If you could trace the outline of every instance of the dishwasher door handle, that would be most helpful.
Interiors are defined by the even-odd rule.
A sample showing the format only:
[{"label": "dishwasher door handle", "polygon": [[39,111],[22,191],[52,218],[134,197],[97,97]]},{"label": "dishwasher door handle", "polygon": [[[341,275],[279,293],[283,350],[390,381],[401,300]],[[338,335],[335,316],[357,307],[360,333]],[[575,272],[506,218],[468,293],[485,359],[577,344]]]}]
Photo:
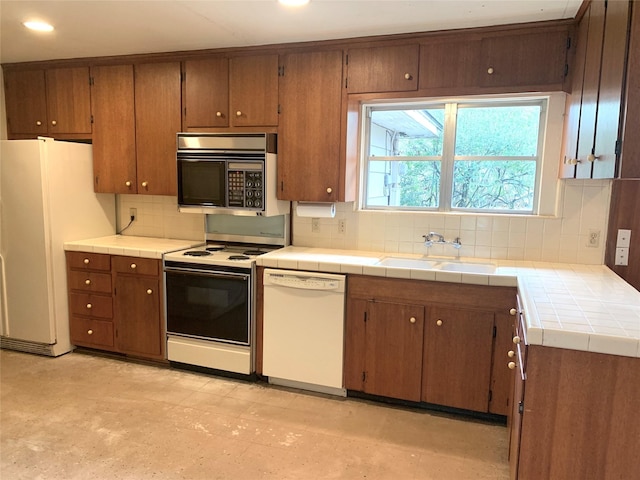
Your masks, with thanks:
[{"label": "dishwasher door handle", "polygon": [[314,290],[335,290],[339,288],[339,281],[318,277],[296,276],[270,276],[269,283],[264,287],[275,286],[295,289]]}]

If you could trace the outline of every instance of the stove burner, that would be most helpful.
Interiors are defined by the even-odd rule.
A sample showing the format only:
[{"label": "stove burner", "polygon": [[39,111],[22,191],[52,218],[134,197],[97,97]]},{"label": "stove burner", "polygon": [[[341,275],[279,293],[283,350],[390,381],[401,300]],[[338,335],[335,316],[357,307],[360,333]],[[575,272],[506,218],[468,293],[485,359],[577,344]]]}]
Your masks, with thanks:
[{"label": "stove burner", "polygon": [[199,250],[192,250],[194,251],[190,251],[184,252],[184,254],[182,255],[189,256],[195,256],[193,257],[206,256],[211,255],[211,253],[207,251]]},{"label": "stove burner", "polygon": [[214,252],[223,250],[225,249],[225,245],[220,245],[216,244],[214,245],[210,245],[206,247],[206,250],[210,252]]},{"label": "stove burner", "polygon": [[227,258],[230,260],[249,260],[250,258],[248,256],[244,255],[232,255]]},{"label": "stove burner", "polygon": [[261,255],[268,252],[262,250],[256,249],[252,249],[254,250],[247,250],[243,252],[243,255]]}]

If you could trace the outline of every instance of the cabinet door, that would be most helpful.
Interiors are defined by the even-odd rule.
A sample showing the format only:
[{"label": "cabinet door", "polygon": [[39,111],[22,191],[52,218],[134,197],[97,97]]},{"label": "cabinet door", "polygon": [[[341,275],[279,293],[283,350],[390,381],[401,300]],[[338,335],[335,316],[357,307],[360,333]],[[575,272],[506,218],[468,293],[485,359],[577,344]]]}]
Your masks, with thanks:
[{"label": "cabinet door", "polygon": [[605,28],[602,50],[602,56],[594,150],[596,159],[593,165],[592,178],[614,178],[616,171],[616,162],[618,156],[616,152],[617,141],[621,138],[620,132],[622,91],[625,67],[629,17],[629,2],[623,1],[608,1],[606,8]]},{"label": "cabinet door", "polygon": [[236,127],[245,126],[278,126],[278,55],[262,55],[231,58],[229,66],[230,72],[230,99],[231,125]]},{"label": "cabinet door", "polygon": [[622,152],[620,160],[619,177],[640,179],[640,138],[637,133],[640,129],[640,9],[633,7],[630,31],[625,98],[624,133],[622,144]]},{"label": "cabinet door", "polygon": [[494,316],[491,312],[434,307],[430,309],[425,331],[424,367],[422,381],[422,400],[429,403],[482,412],[488,412],[490,377],[491,372]]},{"label": "cabinet door", "polygon": [[46,70],[47,105],[48,129],[49,133],[54,136],[60,133],[78,133],[91,134],[90,76],[88,67],[79,67],[75,68],[58,68]]},{"label": "cabinet door", "polygon": [[7,114],[7,124],[9,137],[14,134],[22,134],[45,135],[47,131],[46,104],[45,75],[43,70],[31,70],[27,71],[4,71],[5,94]]},{"label": "cabinet door", "polygon": [[381,302],[369,302],[369,313],[366,324],[365,378],[364,392],[371,394],[413,401],[420,401],[423,341],[424,329],[424,306]]},{"label": "cabinet door", "polygon": [[437,41],[420,45],[420,52],[419,89],[471,87],[477,86],[478,80],[480,42],[476,40],[449,40],[447,41]]},{"label": "cabinet door", "polygon": [[226,56],[199,60],[189,60],[184,62],[184,68],[183,125],[184,129],[196,127],[229,127],[229,62]]},{"label": "cabinet door", "polygon": [[97,66],[91,68],[92,85],[91,90],[91,102],[94,121],[93,141],[94,190],[99,193],[136,193],[136,155],[134,93],[134,78],[133,65],[118,65],[116,66]]},{"label": "cabinet door", "polygon": [[181,129],[181,93],[180,62],[135,65],[135,82],[136,144],[138,193],[156,195],[177,195],[176,152],[176,135]]},{"label": "cabinet door", "polygon": [[495,312],[495,333],[492,360],[491,381],[490,386],[491,392],[489,404],[489,412],[500,415],[508,415],[511,407],[511,391],[512,387],[513,371],[508,368],[508,362],[514,359],[508,355],[508,351],[514,351],[514,345],[512,342],[515,317],[506,312]]},{"label": "cabinet door", "polygon": [[566,30],[560,30],[535,33],[502,35],[483,38],[481,42],[480,85],[484,87],[506,86],[545,85],[562,86],[564,80],[568,34]]},{"label": "cabinet door", "polygon": [[347,89],[348,93],[408,91],[416,90],[418,85],[419,44],[394,46],[362,48],[350,48],[347,53]]},{"label": "cabinet door", "polygon": [[162,355],[162,334],[160,310],[160,283],[158,277],[137,276],[121,274],[116,274],[114,284],[114,319],[116,326],[116,345],[119,351],[136,355],[158,357]]},{"label": "cabinet door", "polygon": [[348,298],[346,308],[345,337],[344,366],[344,380],[345,388],[349,390],[364,391],[364,386],[365,361],[366,331],[365,327],[368,310],[368,300],[353,298]]},{"label": "cabinet door", "polygon": [[281,78],[281,112],[278,164],[278,198],[284,200],[298,200],[331,202],[342,200],[344,195],[340,183],[340,162],[342,55],[341,51],[288,54],[283,57],[284,74]]}]

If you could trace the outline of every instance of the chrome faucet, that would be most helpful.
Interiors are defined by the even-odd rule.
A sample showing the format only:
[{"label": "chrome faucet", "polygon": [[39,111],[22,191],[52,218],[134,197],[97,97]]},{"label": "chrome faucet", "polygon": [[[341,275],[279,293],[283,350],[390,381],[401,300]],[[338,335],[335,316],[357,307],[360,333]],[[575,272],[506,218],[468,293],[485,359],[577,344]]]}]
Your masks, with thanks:
[{"label": "chrome faucet", "polygon": [[424,244],[428,248],[436,244],[451,244],[455,249],[460,249],[462,245],[460,237],[456,237],[452,242],[446,241],[443,235],[439,233],[435,232],[431,232],[427,235],[422,235],[425,240]]}]

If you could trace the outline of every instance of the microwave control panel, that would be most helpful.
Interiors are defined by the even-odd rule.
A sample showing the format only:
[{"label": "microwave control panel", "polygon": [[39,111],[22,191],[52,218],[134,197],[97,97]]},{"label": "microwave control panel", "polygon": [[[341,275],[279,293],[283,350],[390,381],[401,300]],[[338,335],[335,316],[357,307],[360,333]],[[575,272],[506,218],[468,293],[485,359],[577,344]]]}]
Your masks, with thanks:
[{"label": "microwave control panel", "polygon": [[236,168],[228,170],[228,206],[231,208],[250,208],[262,210],[264,206],[264,177],[262,165],[249,164],[244,168]]}]

